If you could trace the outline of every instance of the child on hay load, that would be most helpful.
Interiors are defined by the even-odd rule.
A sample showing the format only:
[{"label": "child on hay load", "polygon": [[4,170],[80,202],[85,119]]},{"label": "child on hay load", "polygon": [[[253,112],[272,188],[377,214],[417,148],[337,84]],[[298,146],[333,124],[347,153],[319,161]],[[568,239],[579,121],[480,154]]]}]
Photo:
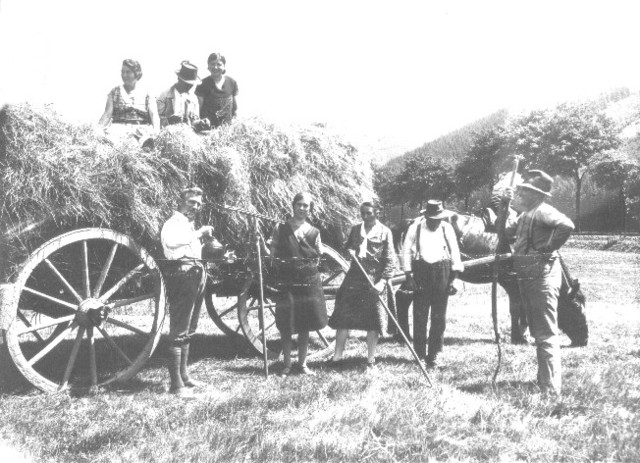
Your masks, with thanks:
[{"label": "child on hay load", "polygon": [[99,125],[104,128],[105,133],[110,141],[115,141],[129,136],[134,138],[144,147],[153,146],[153,137],[160,131],[160,122],[155,98],[150,95],[148,91],[138,84],[142,76],[141,64],[137,61],[132,59],[125,59],[122,64],[121,73],[123,84],[112,89],[108,95],[105,110],[99,121]]},{"label": "child on hay load", "polygon": [[274,230],[271,243],[271,256],[277,261],[279,293],[276,302],[276,325],[281,334],[284,360],[284,367],[280,376],[288,376],[291,372],[292,335],[298,333],[298,362],[299,370],[302,374],[315,375],[307,366],[306,360],[310,331],[320,330],[327,325],[327,313],[321,278],[317,267],[321,253],[320,248],[321,243],[319,230],[308,223],[307,218],[313,203],[311,196],[307,193],[297,193],[292,201],[293,215],[286,223],[278,225]]},{"label": "child on hay load", "polygon": [[224,124],[228,124],[236,116],[237,110],[237,105],[238,85],[234,79],[226,75],[226,57],[219,53],[212,53],[208,58],[207,62],[211,76],[204,78],[201,84],[197,87],[195,92],[198,97],[200,106],[200,115],[202,119],[208,119],[212,127],[216,128]]}]

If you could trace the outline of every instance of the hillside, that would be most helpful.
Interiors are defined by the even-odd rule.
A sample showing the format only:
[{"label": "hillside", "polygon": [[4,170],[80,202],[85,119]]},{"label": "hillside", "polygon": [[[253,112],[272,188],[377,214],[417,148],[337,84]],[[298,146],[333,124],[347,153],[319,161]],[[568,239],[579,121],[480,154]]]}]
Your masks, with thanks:
[{"label": "hillside", "polygon": [[405,160],[415,155],[425,155],[436,158],[455,162],[460,160],[465,154],[471,143],[474,133],[486,129],[497,126],[503,125],[509,117],[508,111],[503,109],[489,115],[464,126],[463,127],[422,145],[399,156],[390,160],[385,164],[384,168],[394,168],[404,163]]}]

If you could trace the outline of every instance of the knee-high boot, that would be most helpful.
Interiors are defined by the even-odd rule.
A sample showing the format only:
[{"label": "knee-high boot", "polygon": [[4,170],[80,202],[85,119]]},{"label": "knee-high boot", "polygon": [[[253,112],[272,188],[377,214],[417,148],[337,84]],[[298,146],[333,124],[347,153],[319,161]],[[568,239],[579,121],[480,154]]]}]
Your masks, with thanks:
[{"label": "knee-high boot", "polygon": [[181,376],[181,364],[182,348],[177,346],[173,346],[169,348],[169,354],[168,367],[170,378],[171,384],[170,388],[170,392],[180,392],[180,390],[184,389],[185,384],[184,383]]},{"label": "knee-high boot", "polygon": [[188,363],[189,351],[190,347],[188,343],[181,348],[180,374],[184,385],[187,387],[197,387],[201,386],[201,383],[191,378],[188,373]]}]

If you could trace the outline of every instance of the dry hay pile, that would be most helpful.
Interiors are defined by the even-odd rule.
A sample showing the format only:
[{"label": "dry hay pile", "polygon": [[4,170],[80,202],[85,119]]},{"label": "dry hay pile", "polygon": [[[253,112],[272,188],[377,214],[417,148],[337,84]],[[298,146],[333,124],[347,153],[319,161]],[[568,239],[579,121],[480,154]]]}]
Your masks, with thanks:
[{"label": "dry hay pile", "polygon": [[[203,136],[183,127],[174,126],[161,131],[153,151],[145,152],[135,144],[126,140],[114,145],[99,137],[90,126],[76,126],[65,121],[51,109],[22,105],[6,107],[0,114],[0,164],[2,171],[0,186],[0,223],[4,230],[48,219],[54,224],[39,231],[40,242],[51,229],[53,234],[82,225],[105,226],[132,235],[157,253],[161,225],[175,207],[179,190],[197,183],[205,192],[205,200],[231,205],[281,219],[290,211],[290,202],[295,192],[308,191],[317,199],[313,222],[320,226],[328,242],[339,243],[347,226],[356,218],[360,202],[373,196],[370,162],[350,144],[316,126],[300,128],[275,126],[258,119],[241,120]],[[242,253],[247,251],[251,243],[249,230],[252,219],[238,213],[222,213],[208,206],[203,211],[203,222],[214,224],[219,239]]]}]

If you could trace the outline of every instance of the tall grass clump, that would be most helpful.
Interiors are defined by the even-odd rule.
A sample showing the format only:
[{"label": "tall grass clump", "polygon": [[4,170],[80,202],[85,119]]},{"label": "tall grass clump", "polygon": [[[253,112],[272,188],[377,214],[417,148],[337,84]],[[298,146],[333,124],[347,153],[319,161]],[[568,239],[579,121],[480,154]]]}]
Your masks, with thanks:
[{"label": "tall grass clump", "polygon": [[109,142],[88,125],[74,125],[64,120],[50,107],[39,108],[25,104],[5,107],[0,113],[0,166],[3,172],[0,182],[0,223],[4,232],[47,220],[53,225],[39,228],[40,242],[47,234],[82,225],[110,227],[133,236],[152,249],[157,246],[160,228],[175,206],[179,190],[194,183],[202,187],[209,205],[203,209],[203,221],[214,224],[219,239],[242,253],[250,246],[249,232],[252,219],[238,213],[220,212],[211,203],[227,204],[281,219],[290,211],[290,202],[296,191],[310,191],[317,200],[313,220],[324,232],[329,241],[339,242],[346,227],[355,216],[360,202],[373,196],[370,162],[348,142],[315,125],[307,127],[277,126],[257,118],[238,120],[207,135],[197,135],[186,127],[174,126],[164,129],[157,138],[154,149],[146,152],[131,141]]}]

